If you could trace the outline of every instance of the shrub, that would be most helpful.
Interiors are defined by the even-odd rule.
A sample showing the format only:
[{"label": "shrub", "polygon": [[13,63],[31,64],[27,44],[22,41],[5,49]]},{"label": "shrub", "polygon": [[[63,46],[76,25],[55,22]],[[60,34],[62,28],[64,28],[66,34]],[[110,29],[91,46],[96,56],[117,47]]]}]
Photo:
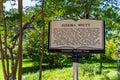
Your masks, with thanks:
[{"label": "shrub", "polygon": [[115,44],[113,40],[108,40],[110,41],[106,41],[105,51],[105,55],[110,58],[115,60],[116,59],[116,55],[115,55],[117,47],[116,49],[116,42]]},{"label": "shrub", "polygon": [[[26,57],[32,59],[32,61],[33,61],[35,66],[38,66],[39,65],[40,57],[40,56],[42,52],[42,43],[41,38],[37,31],[36,30],[32,30],[28,32],[27,35],[26,40],[25,38],[24,49],[24,56],[28,56]],[[64,63],[67,58],[68,57],[64,55],[57,53],[59,54],[48,53],[48,41],[46,40],[47,38],[47,34],[45,37],[45,45],[44,43],[45,47],[44,55],[43,62],[45,63],[49,66],[47,67],[62,67]]]}]

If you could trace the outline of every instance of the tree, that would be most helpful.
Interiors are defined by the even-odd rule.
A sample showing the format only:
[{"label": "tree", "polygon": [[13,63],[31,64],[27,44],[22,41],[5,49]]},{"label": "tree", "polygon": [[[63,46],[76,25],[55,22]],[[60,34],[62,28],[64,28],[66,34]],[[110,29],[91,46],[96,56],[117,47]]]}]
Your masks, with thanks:
[{"label": "tree", "polygon": [[[4,0],[1,0],[0,3],[1,7],[2,6],[0,10],[1,14],[4,27],[4,30],[5,34],[4,32],[5,38],[3,43],[1,39],[0,38],[1,44],[0,43],[1,49],[2,50],[2,45],[5,45],[5,54],[3,55],[2,56],[3,52],[3,51],[1,51],[1,55],[2,59],[3,67],[5,79],[6,80],[11,79],[9,80],[13,79],[12,80],[16,79],[17,66],[19,65],[18,69],[19,69],[18,73],[19,77],[18,75],[18,80],[21,80],[22,76],[22,35],[24,30],[28,28],[26,27],[32,23],[34,19],[32,17],[29,23],[28,21],[23,27],[22,24],[22,6],[21,8],[22,4],[22,0],[19,0],[18,5],[19,3],[19,10],[18,8],[19,12],[18,10],[19,13],[14,16],[12,16],[13,21],[17,19],[20,20],[20,26],[19,24],[20,28],[18,29],[19,33],[18,31],[13,38],[12,39],[12,40],[8,40],[9,41],[10,41],[10,44],[9,45],[7,44],[7,35],[10,35],[8,34],[7,33],[6,21],[5,18],[6,20],[3,10],[3,3],[2,1]],[[14,56],[13,50],[16,46],[17,40],[18,42],[18,52],[14,55],[16,55],[15,58],[14,60],[13,54]],[[9,56],[11,60],[11,69],[12,69],[10,73],[9,67],[10,69],[9,65],[8,58]],[[10,16],[7,15],[7,19],[12,19],[10,18],[9,17],[11,17],[11,14]],[[8,56],[7,52],[7,48],[8,49],[10,54]],[[4,59],[6,59],[7,64],[5,65]],[[18,17],[16,18],[14,17],[16,16],[17,15]],[[13,26],[13,25],[14,24],[10,25]],[[1,33],[0,36],[1,38]],[[18,25],[17,23],[16,25]],[[19,41],[18,39],[19,37]]]}]

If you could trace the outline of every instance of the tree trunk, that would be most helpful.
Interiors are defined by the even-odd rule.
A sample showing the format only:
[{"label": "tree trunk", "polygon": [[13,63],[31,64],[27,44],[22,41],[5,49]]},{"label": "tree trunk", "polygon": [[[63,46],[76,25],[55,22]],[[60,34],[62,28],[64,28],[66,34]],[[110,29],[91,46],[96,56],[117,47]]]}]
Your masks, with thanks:
[{"label": "tree trunk", "polygon": [[19,22],[19,28],[20,32],[18,33],[20,33],[19,40],[18,48],[19,60],[19,65],[18,76],[18,80],[22,80],[22,36],[23,32],[22,27],[22,0],[18,0],[18,9],[20,17]]},{"label": "tree trunk", "polygon": [[2,56],[0,56],[5,58],[2,58],[6,60],[6,67],[4,61],[3,60],[4,65],[4,68],[6,68],[5,75],[6,75],[6,79],[8,79],[9,71],[9,62],[7,54],[7,31],[5,18],[4,14],[3,5],[3,0],[0,0],[0,7],[1,5],[0,10],[1,16],[4,28],[4,38],[5,50],[5,54]]},{"label": "tree trunk", "polygon": [[[11,56],[13,58],[13,52],[12,51],[15,46],[17,39],[18,39],[18,51],[17,51],[17,55],[16,55],[15,63],[12,61],[13,62],[13,65],[12,65],[12,75],[11,75],[11,78],[12,80],[16,80],[16,73],[17,73],[17,69],[18,69],[18,79],[17,80],[22,80],[22,35],[23,35],[23,28],[22,28],[22,0],[18,0],[18,12],[19,12],[20,19],[19,19],[19,33],[18,34],[16,34],[16,37],[13,38],[12,42],[14,42],[13,47],[12,48],[9,48],[9,50],[11,52],[12,55]],[[18,39],[19,38],[19,39]]]},{"label": "tree trunk", "polygon": [[42,0],[42,16],[41,14],[42,22],[42,53],[40,57],[40,64],[39,68],[40,68],[39,76],[39,80],[42,80],[42,64],[44,52],[44,36],[45,28],[44,15],[44,0]]},{"label": "tree trunk", "polygon": [[2,63],[3,72],[4,76],[4,80],[7,80],[6,75],[7,77],[6,72],[5,65],[4,56],[2,52],[2,45],[1,34],[0,35],[0,51]]}]

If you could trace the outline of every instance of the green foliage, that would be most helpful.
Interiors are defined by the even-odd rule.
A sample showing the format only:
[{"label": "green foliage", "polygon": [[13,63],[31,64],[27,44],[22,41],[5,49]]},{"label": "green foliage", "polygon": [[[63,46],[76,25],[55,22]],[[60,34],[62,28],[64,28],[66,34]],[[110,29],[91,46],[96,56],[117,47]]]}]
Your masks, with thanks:
[{"label": "green foliage", "polygon": [[11,16],[7,16],[6,19],[12,21],[12,22],[20,18],[19,14],[15,14]]},{"label": "green foliage", "polygon": [[41,46],[41,42],[39,34],[40,33],[35,30],[32,30],[30,31],[26,34],[26,37],[24,45],[24,55],[33,60],[34,61],[39,61],[39,57],[42,51]]},{"label": "green foliage", "polygon": [[0,26],[0,34],[4,34],[4,30],[3,26]]},{"label": "green foliage", "polygon": [[[29,58],[32,59],[33,63],[34,61],[34,65],[39,65],[40,56],[42,52],[42,44],[41,46],[42,42],[40,36],[40,34],[37,30],[33,29],[35,30],[30,30],[27,34],[24,45],[24,56]],[[64,63],[67,58],[66,56],[59,53],[59,54],[48,53],[48,49],[47,48],[48,46],[47,39],[45,39],[45,45],[44,43],[45,47],[45,53],[44,51],[45,54],[44,55],[43,62],[47,64],[49,68],[58,67],[64,67],[62,66],[66,63]]]},{"label": "green foliage", "polygon": [[105,50],[106,48],[105,52],[106,50],[105,55],[108,57],[114,59],[116,59],[116,53],[115,55],[116,51],[117,48],[116,43],[115,44],[113,40],[108,40],[110,41],[106,41],[106,45]]},{"label": "green foliage", "polygon": [[14,8],[10,9],[10,10],[5,12],[5,17],[7,24],[7,26],[18,26],[18,20],[20,17],[18,11],[18,9]]},{"label": "green foliage", "polygon": [[47,53],[49,54],[45,55],[44,59],[44,63],[47,63],[49,68],[53,68],[56,67],[61,68],[65,66],[67,64],[65,62],[67,58],[67,56],[59,53],[52,54],[54,53]]}]

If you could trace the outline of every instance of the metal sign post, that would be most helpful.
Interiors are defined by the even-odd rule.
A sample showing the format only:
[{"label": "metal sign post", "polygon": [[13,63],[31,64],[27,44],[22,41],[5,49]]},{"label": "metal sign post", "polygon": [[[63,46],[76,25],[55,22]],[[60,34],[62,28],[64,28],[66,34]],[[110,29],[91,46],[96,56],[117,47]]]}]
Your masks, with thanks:
[{"label": "metal sign post", "polygon": [[73,55],[73,80],[78,80],[78,55],[79,54],[75,53]]},{"label": "metal sign post", "polygon": [[102,74],[102,54],[100,54],[100,74]]}]

